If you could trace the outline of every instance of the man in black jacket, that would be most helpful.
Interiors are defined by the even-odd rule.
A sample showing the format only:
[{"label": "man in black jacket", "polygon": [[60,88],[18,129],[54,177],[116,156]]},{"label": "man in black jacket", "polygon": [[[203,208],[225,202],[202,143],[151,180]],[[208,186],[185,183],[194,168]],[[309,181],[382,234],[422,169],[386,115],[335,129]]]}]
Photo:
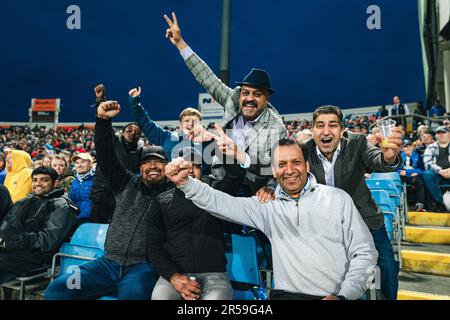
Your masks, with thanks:
[{"label": "man in black jacket", "polygon": [[[161,194],[150,211],[149,228],[147,247],[149,259],[161,276],[155,286],[152,296],[152,300],[229,300],[233,298],[233,291],[226,272],[226,261],[223,243],[223,234],[221,221],[194,205],[192,201],[186,199],[185,195],[177,188],[173,188]],[[224,179],[212,185],[216,189],[233,194],[237,193],[238,187],[244,180],[246,171],[238,165],[227,165]],[[193,147],[187,147],[180,150],[180,156],[193,164],[189,176],[200,180],[202,175],[202,160],[200,152]]]},{"label": "man in black jacket", "polygon": [[55,184],[59,174],[51,167],[39,167],[32,172],[32,187],[33,193],[26,198],[13,205],[6,215],[0,227],[0,284],[32,270],[51,263],[52,258],[75,224],[77,208],[68,198],[64,197],[64,189],[55,189]]},{"label": "man in black jacket", "polygon": [[116,198],[116,207],[107,233],[104,256],[79,267],[80,289],[68,289],[67,281],[71,274],[61,276],[51,283],[45,294],[45,299],[89,299],[117,292],[119,300],[149,300],[157,279],[157,275],[148,261],[145,248],[148,230],[148,215],[155,199],[160,193],[174,187],[165,177],[164,171],[167,160],[167,156],[161,147],[150,147],[142,152],[140,171],[140,176],[135,175],[131,172],[118,160],[113,147],[113,131],[111,120],[120,113],[120,105],[115,101],[101,102],[97,109],[97,116],[95,130],[95,142],[97,150],[97,161],[100,169],[104,174]]},{"label": "man in black jacket", "polygon": [[[141,135],[141,131],[139,127],[136,123],[130,123],[123,127],[122,134],[119,136],[113,132],[112,134],[113,140],[113,148],[119,161],[129,170],[135,174],[139,173],[141,161],[142,147],[137,144]],[[94,222],[101,223],[109,223],[112,217],[116,204],[114,196],[111,187],[108,183],[107,178],[99,168],[97,168],[93,185],[90,196],[92,200],[91,218]],[[106,101],[105,96],[105,86],[101,84],[94,88],[96,96],[96,103],[97,107],[102,102]]]},{"label": "man in black jacket", "polygon": [[[399,268],[393,254],[393,250],[385,229],[383,215],[378,209],[365,182],[365,176],[366,168],[376,171],[385,172],[397,170],[403,162],[399,155],[401,144],[401,134],[399,128],[394,128],[392,134],[387,140],[389,144],[384,147],[378,148],[368,143],[364,135],[344,131],[342,111],[336,106],[323,106],[316,109],[313,115],[313,138],[304,144],[307,149],[311,173],[316,177],[318,183],[324,184],[342,189],[352,197],[354,203],[371,232],[379,255],[378,264],[381,270],[381,289],[386,299],[395,300],[397,296]],[[378,140],[382,140],[379,133]]]}]

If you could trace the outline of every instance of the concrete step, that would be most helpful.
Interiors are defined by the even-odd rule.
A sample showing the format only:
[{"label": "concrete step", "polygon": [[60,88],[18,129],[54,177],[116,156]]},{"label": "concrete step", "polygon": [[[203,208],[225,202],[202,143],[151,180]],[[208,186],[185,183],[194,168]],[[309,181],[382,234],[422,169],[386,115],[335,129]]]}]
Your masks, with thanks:
[{"label": "concrete step", "polygon": [[[418,243],[408,242],[403,241],[402,244],[402,250],[423,251],[429,252],[440,253],[450,254],[450,246],[448,245],[436,244]],[[393,246],[395,251],[396,249],[396,245],[394,244]]]},{"label": "concrete step", "polygon": [[411,226],[406,226],[406,241],[411,242],[420,243],[443,244],[450,244],[450,227],[441,227],[437,226],[433,227]]},{"label": "concrete step", "polygon": [[436,275],[450,277],[450,254],[446,253],[440,253],[423,251],[407,250],[402,250],[402,260],[403,262],[402,271]]},{"label": "concrete step", "polygon": [[420,274],[411,272],[400,272],[399,277],[399,285],[398,300],[450,300],[450,277],[445,277],[433,275]]},{"label": "concrete step", "polygon": [[441,226],[450,227],[450,213],[443,213],[421,212],[413,212],[408,212],[409,224],[419,226]]},{"label": "concrete step", "polygon": [[431,294],[413,291],[403,290],[399,290],[398,293],[397,299],[400,300],[450,300],[450,296],[438,295]]}]

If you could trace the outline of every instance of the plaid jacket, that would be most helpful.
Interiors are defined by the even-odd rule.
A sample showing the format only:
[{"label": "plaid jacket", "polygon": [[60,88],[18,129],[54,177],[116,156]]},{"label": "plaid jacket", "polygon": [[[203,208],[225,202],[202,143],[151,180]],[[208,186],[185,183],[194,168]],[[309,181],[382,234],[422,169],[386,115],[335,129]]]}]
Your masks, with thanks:
[{"label": "plaid jacket", "polygon": [[[258,119],[253,128],[244,151],[250,156],[252,165],[249,168],[244,183],[249,185],[253,191],[257,191],[261,186],[265,185],[272,175],[270,165],[272,147],[277,143],[280,138],[287,138],[287,133],[283,121],[277,110],[269,103]],[[239,101],[241,87],[238,86],[233,89],[225,85],[213,72],[206,63],[202,60],[194,53],[186,60],[186,64],[197,80],[213,97],[218,103],[224,107],[224,117],[222,125],[226,129],[230,129],[234,119],[241,114],[240,110]]]},{"label": "plaid jacket", "polygon": [[[439,146],[437,142],[435,142],[427,147],[424,152],[423,159],[425,170],[431,170],[437,173],[441,170],[447,168],[442,168],[436,164],[439,154]],[[450,148],[450,144],[449,144],[447,148]],[[450,158],[449,156],[449,160],[450,162]]]}]

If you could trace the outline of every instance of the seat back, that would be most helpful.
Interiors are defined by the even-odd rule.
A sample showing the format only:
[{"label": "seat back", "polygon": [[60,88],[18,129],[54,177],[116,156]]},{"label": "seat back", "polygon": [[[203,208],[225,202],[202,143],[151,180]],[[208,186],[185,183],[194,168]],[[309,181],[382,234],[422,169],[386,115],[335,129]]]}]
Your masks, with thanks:
[{"label": "seat back", "polygon": [[70,243],[64,243],[61,247],[59,253],[62,254],[60,262],[60,274],[72,273],[74,268],[104,255],[104,245],[109,224],[104,224],[86,223],[79,226],[72,237]]},{"label": "seat back", "polygon": [[[370,177],[365,180],[387,181],[392,182],[395,187],[396,193],[400,195],[403,191],[403,182],[402,182],[399,174],[395,172],[390,172],[392,173],[372,173]],[[394,174],[390,176],[389,175],[389,174]]]},{"label": "seat back", "polygon": [[86,246],[99,248],[104,249],[105,239],[106,241],[106,236],[109,225],[107,224],[88,223],[84,223],[79,226],[76,230],[71,239],[70,243],[73,244]]},{"label": "seat back", "polygon": [[229,234],[225,236],[231,238],[231,252],[226,252],[227,264],[227,270],[230,280],[230,281],[242,283],[255,286],[260,286],[260,279],[257,254],[257,243],[254,237],[235,234]]},{"label": "seat back", "polygon": [[390,180],[395,182],[395,184],[399,184],[402,185],[402,182],[400,174],[397,172],[375,172],[370,175],[371,180],[372,179],[381,180]]},{"label": "seat back", "polygon": [[392,207],[392,203],[390,198],[388,192],[384,190],[370,190],[373,198],[375,202],[376,202],[380,209],[384,214],[390,214],[395,215],[395,208]]},{"label": "seat back", "polygon": [[394,182],[390,180],[380,179],[381,180],[375,179],[366,179],[366,183],[369,189],[372,190],[383,190],[387,191],[391,199],[391,201],[395,207],[397,207],[401,205],[401,198],[402,190],[401,190],[396,186]]}]

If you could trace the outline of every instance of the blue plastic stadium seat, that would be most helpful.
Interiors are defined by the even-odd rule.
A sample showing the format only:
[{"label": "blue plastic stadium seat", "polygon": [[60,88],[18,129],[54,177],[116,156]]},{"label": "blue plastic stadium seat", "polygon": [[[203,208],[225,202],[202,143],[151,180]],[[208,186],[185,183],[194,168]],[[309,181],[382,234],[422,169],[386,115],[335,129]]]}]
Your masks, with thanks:
[{"label": "blue plastic stadium seat", "polygon": [[387,191],[391,199],[391,201],[394,207],[399,207],[401,204],[401,200],[402,190],[397,187],[394,182],[390,180],[380,179],[381,180],[375,179],[366,179],[366,183],[369,189],[372,190],[383,190]]},{"label": "blue plastic stadium seat", "polygon": [[233,285],[234,289],[234,299],[241,300],[249,300],[258,299],[255,289],[260,286],[260,278],[258,252],[257,242],[254,236],[250,235],[228,234],[224,234],[225,241],[231,241],[231,251],[226,252],[227,266],[227,270],[229,278]]},{"label": "blue plastic stadium seat", "polygon": [[392,207],[391,200],[387,191],[383,190],[371,190],[372,197],[377,204],[384,215],[384,218],[386,230],[391,241],[392,241],[393,237],[393,226],[395,215],[395,208]]},{"label": "blue plastic stadium seat", "polygon": [[[84,223],[78,227],[71,239],[70,243],[64,243],[61,247],[59,253],[61,257],[61,263],[60,274],[71,273],[74,267],[81,265],[104,255],[104,246],[107,230],[109,226],[108,224],[104,224]],[[88,259],[82,259],[77,257],[83,257]]]}]

